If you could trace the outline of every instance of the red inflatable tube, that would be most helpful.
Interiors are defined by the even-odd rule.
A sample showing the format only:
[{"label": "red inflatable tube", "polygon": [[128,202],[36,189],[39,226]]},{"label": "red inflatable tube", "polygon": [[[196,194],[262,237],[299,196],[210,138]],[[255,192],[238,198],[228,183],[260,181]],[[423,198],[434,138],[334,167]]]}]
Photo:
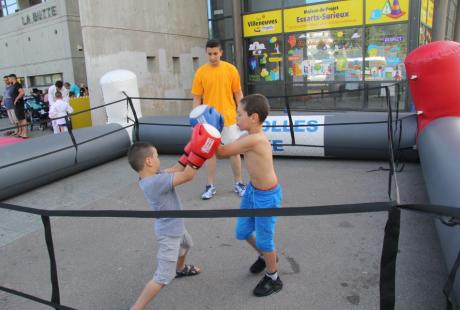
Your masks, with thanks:
[{"label": "red inflatable tube", "polygon": [[422,46],[414,50],[406,57],[405,62],[410,91],[417,110],[424,113],[418,116],[418,136],[424,127],[437,118],[449,116],[460,116],[460,43],[451,41],[437,41],[432,43]]}]

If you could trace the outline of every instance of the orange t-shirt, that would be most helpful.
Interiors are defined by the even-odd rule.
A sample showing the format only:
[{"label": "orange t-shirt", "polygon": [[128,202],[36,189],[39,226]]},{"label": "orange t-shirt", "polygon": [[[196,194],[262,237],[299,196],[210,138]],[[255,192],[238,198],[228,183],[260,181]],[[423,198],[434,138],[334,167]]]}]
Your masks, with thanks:
[{"label": "orange t-shirt", "polygon": [[202,96],[202,103],[215,108],[224,118],[224,126],[229,126],[236,123],[237,107],[233,96],[235,92],[241,91],[240,78],[239,74],[235,66],[225,61],[220,61],[219,66],[213,66],[206,64],[200,67],[196,72],[193,81],[191,93],[195,96]]}]

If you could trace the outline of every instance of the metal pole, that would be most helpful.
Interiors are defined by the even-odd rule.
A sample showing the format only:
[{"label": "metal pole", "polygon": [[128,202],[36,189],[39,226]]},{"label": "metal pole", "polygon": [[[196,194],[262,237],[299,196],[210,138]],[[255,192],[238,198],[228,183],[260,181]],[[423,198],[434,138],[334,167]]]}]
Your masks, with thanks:
[{"label": "metal pole", "polygon": [[243,49],[243,36],[242,32],[241,9],[241,0],[232,0],[233,18],[234,42],[234,48],[235,64],[239,72],[241,78],[241,82],[242,82],[244,86],[244,72]]},{"label": "metal pole", "polygon": [[434,8],[433,24],[433,28],[432,39],[434,41],[444,40],[445,38],[446,28],[447,12],[448,4],[448,0],[436,0],[435,2],[436,4]]},{"label": "metal pole", "polygon": [[455,22],[454,41],[460,42],[460,1],[457,1],[457,6]]}]

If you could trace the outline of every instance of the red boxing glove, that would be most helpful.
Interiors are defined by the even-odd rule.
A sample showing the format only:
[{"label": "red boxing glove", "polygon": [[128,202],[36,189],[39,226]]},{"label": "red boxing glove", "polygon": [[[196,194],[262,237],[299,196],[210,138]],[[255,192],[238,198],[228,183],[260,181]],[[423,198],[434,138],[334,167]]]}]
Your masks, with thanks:
[{"label": "red boxing glove", "polygon": [[179,158],[178,162],[184,167],[188,164],[188,157],[190,153],[191,149],[191,142],[189,141],[187,145],[184,148],[184,152],[180,158]]},{"label": "red boxing glove", "polygon": [[203,124],[199,123],[193,128],[191,142],[191,151],[188,157],[188,163],[192,165],[195,168],[200,168],[206,160],[212,157],[220,144],[221,140],[221,134],[216,128],[211,125],[207,124]]}]

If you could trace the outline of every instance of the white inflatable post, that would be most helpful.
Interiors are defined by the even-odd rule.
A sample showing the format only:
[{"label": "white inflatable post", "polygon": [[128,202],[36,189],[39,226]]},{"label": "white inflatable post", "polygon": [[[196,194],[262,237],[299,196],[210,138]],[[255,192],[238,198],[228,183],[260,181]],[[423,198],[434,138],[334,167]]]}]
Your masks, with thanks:
[{"label": "white inflatable post", "polygon": [[[105,73],[100,80],[104,101],[105,105],[106,104],[126,98],[125,92],[130,97],[139,97],[139,92],[137,78],[133,72],[126,70],[116,70]],[[134,115],[127,101],[123,101],[106,106],[107,119],[107,123],[117,123],[123,126],[133,124],[134,120]],[[131,99],[138,118],[142,117],[139,99]],[[132,140],[133,140],[132,134],[133,130],[130,126],[127,130]]]}]

